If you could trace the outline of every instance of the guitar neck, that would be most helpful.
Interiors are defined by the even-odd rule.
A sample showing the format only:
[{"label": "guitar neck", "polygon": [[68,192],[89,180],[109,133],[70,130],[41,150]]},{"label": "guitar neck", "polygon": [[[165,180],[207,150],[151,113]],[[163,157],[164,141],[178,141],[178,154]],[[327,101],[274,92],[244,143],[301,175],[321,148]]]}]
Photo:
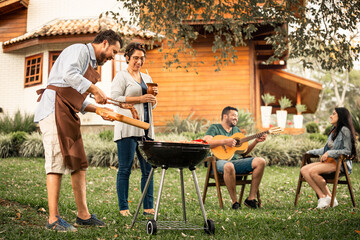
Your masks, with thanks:
[{"label": "guitar neck", "polygon": [[269,133],[268,129],[267,131],[261,132],[254,135],[249,136],[241,139],[240,141],[241,143],[250,141],[250,140],[258,138],[265,134],[268,134]]}]

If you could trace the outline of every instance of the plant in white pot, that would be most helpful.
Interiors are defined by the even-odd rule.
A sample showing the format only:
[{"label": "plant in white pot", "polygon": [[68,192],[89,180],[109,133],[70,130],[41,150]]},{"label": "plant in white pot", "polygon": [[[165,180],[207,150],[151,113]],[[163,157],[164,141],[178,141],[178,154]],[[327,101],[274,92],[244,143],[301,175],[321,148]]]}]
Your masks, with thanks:
[{"label": "plant in white pot", "polygon": [[265,128],[269,128],[271,116],[272,110],[272,106],[267,106],[270,104],[275,102],[275,96],[274,96],[269,93],[266,93],[261,96],[261,97],[265,105],[266,106],[261,106],[261,113],[262,127]]},{"label": "plant in white pot", "polygon": [[278,110],[276,111],[277,119],[277,123],[279,127],[284,128],[285,128],[286,124],[287,116],[287,112],[285,109],[292,106],[292,101],[285,96],[284,96],[280,98],[279,102],[280,108],[282,110]]},{"label": "plant in white pot", "polygon": [[303,126],[303,115],[301,115],[301,113],[306,111],[307,109],[306,105],[302,104],[296,104],[297,115],[295,115],[293,116],[294,124],[294,128],[302,128]]}]

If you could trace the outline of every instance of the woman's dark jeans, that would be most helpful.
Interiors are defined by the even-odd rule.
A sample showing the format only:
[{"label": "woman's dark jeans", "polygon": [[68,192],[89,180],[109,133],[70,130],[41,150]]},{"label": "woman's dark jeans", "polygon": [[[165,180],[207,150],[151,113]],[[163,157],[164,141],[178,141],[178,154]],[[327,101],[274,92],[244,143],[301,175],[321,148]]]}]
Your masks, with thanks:
[{"label": "woman's dark jeans", "polygon": [[[130,177],[132,167],[135,153],[136,152],[139,161],[142,174],[141,181],[141,191],[143,192],[146,182],[152,167],[143,157],[139,151],[138,146],[137,139],[139,138],[133,137],[128,137],[116,141],[118,150],[118,156],[119,164],[117,176],[117,191],[119,207],[120,210],[125,210],[129,209],[128,204],[129,176]],[[153,209],[153,178],[152,178],[146,195],[144,199],[143,206],[144,209]]]}]

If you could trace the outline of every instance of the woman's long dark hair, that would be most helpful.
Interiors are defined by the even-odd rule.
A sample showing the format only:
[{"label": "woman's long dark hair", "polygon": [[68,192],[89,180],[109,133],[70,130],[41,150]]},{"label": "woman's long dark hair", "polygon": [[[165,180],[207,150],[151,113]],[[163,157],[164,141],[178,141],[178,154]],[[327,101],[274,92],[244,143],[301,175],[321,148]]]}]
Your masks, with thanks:
[{"label": "woman's long dark hair", "polygon": [[336,138],[344,125],[346,127],[350,130],[351,134],[351,146],[352,144],[351,154],[353,158],[356,158],[357,153],[356,155],[355,138],[355,131],[350,113],[346,108],[342,107],[339,107],[335,108],[335,110],[338,115],[338,119],[337,123],[330,132],[331,133],[333,133],[332,138],[333,141]]}]

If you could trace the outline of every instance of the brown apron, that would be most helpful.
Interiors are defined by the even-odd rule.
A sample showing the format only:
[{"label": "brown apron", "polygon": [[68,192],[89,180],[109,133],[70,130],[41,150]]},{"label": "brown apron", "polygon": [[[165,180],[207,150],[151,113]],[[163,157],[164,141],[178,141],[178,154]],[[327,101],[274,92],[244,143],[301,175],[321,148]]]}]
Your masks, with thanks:
[{"label": "brown apron", "polygon": [[[72,87],[57,87],[49,84],[46,88],[56,91],[55,110],[55,117],[58,134],[59,142],[65,165],[70,169],[77,171],[89,167],[84,149],[80,128],[80,118],[76,115],[81,109],[83,103],[88,93],[81,94]],[[99,73],[89,64],[88,68],[84,75],[84,77],[91,81],[94,85],[100,78]],[[40,95],[38,100],[39,102],[45,89],[41,89],[36,91]]]}]

